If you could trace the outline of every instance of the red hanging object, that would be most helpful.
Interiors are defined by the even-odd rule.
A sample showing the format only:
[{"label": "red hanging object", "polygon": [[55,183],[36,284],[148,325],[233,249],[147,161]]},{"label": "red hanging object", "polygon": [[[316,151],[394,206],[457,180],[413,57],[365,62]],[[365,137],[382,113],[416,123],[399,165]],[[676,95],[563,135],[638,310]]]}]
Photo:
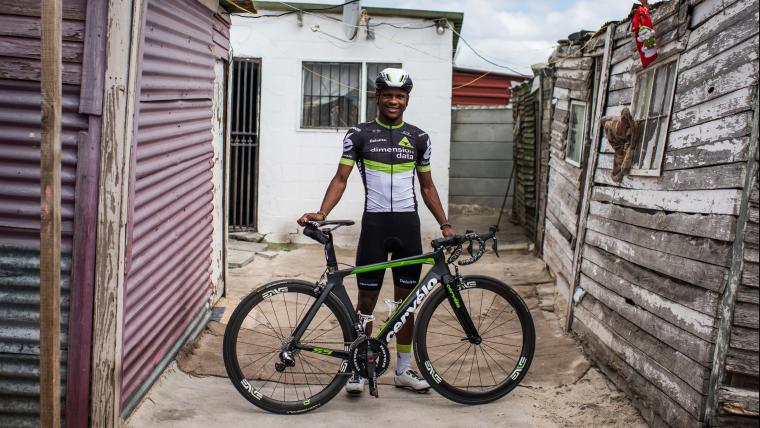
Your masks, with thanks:
[{"label": "red hanging object", "polygon": [[634,14],[631,29],[635,36],[636,46],[644,69],[657,58],[657,51],[655,33],[651,17],[645,2],[641,2],[645,5],[637,8]]}]

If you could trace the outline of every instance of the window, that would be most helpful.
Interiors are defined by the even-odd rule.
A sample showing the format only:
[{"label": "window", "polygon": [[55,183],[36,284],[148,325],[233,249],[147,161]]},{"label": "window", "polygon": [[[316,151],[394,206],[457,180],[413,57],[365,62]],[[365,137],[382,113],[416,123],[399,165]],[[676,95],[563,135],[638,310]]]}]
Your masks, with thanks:
[{"label": "window", "polygon": [[580,167],[585,137],[586,109],[586,103],[578,101],[571,101],[570,108],[570,116],[565,160],[573,165]]},{"label": "window", "polygon": [[366,105],[365,120],[368,121],[373,120],[377,114],[377,100],[375,92],[376,91],[375,84],[375,80],[380,71],[386,68],[402,68],[401,63],[368,63],[366,66]]},{"label": "window", "polygon": [[633,114],[637,124],[637,138],[631,170],[631,174],[638,175],[656,175],[660,174],[667,134],[676,76],[677,60],[670,61],[655,65],[639,73],[636,78]]},{"label": "window", "polygon": [[357,124],[359,120],[360,93],[359,87],[362,65],[361,63],[309,62],[302,62],[302,105],[301,128],[346,128]]},{"label": "window", "polygon": [[[302,62],[302,97],[301,128],[308,128],[312,129],[323,128],[330,129],[351,127],[362,121],[373,120],[377,113],[375,90],[375,79],[378,73],[385,68],[391,67],[402,68],[402,63],[348,63],[326,62]],[[366,97],[361,92],[361,86],[362,76],[364,76]],[[366,104],[362,107],[363,99]]]}]

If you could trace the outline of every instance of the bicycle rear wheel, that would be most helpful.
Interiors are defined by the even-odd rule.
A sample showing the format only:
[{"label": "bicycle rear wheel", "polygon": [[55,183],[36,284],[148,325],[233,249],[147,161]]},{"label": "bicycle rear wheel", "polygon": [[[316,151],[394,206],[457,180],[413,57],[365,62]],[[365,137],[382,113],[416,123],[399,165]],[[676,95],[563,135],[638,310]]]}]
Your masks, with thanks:
[{"label": "bicycle rear wheel", "polygon": [[297,350],[293,352],[294,366],[278,371],[275,364],[281,363],[279,355],[289,343],[291,335],[317,298],[315,285],[303,281],[288,280],[270,283],[258,289],[242,300],[233,313],[225,331],[223,346],[224,361],[228,376],[237,389],[248,401],[265,410],[276,413],[301,413],[315,409],[333,398],[347,381],[350,374],[348,360],[329,356],[331,349],[345,350],[353,339],[352,321],[348,311],[334,294],[329,295],[304,333],[300,343],[316,348],[315,352]]},{"label": "bicycle rear wheel", "polygon": [[516,292],[505,284],[492,278],[477,276],[463,277],[464,286],[460,287],[461,298],[482,340],[478,345],[469,341],[450,304],[444,287],[437,288],[422,309],[416,322],[415,333],[415,357],[421,372],[431,386],[444,397],[463,404],[484,404],[503,397],[518,385],[527,372],[533,357],[535,345],[535,333],[532,318],[526,305]]}]

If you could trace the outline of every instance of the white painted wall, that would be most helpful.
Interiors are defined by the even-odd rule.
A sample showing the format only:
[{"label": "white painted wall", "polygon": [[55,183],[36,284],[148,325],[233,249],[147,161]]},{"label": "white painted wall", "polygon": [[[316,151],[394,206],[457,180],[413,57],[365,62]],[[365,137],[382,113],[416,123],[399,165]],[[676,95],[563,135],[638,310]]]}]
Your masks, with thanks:
[{"label": "white painted wall", "polygon": [[[388,26],[375,27],[375,40],[367,40],[363,29],[353,41],[346,41],[342,23],[311,15],[303,15],[303,26],[298,26],[296,14],[276,18],[249,19],[232,16],[231,41],[234,57],[261,58],[261,98],[258,203],[258,230],[273,242],[314,242],[299,233],[296,219],[305,212],[318,210],[327,187],[337,168],[342,149],[342,139],[346,130],[300,130],[301,61],[378,62],[401,62],[415,82],[404,120],[430,133],[432,144],[432,174],[445,210],[448,209],[448,181],[450,133],[452,60],[452,33],[448,30],[442,35],[437,34],[434,27],[421,30],[398,29]],[[364,204],[364,192],[359,173],[355,168],[343,197],[329,218],[360,221]],[[423,239],[440,236],[438,225],[422,201],[417,188]],[[390,22],[405,26],[425,26],[433,21],[398,17],[376,17],[371,22]],[[360,229],[358,225],[343,229],[336,234],[337,244],[355,244]],[[314,24],[319,26],[319,32],[311,31]],[[260,13],[282,13],[258,9]]]}]

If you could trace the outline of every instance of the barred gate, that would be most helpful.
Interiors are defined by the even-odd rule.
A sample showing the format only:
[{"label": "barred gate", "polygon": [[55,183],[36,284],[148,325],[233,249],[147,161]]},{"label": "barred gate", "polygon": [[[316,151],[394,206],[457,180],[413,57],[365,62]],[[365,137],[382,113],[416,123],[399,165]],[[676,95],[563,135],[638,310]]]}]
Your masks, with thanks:
[{"label": "barred gate", "polygon": [[256,229],[258,165],[257,156],[258,153],[260,61],[256,59],[247,59],[237,58],[233,60],[231,130],[229,224],[231,230]]}]

